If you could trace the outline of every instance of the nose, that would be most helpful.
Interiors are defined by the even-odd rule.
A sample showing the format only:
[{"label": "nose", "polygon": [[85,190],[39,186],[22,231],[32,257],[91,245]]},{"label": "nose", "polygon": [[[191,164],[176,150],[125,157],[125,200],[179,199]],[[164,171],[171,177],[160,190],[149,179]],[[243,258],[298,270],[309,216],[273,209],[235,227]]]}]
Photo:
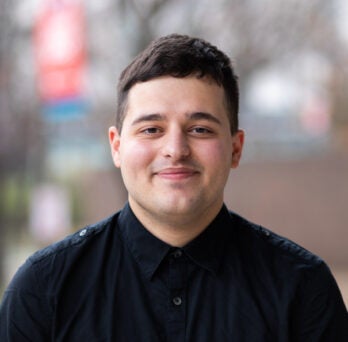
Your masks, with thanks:
[{"label": "nose", "polygon": [[190,148],[188,138],[185,133],[181,129],[177,128],[172,128],[174,129],[169,130],[164,137],[163,142],[162,149],[162,153],[164,157],[173,159],[174,160],[179,160],[187,158],[190,154]]}]

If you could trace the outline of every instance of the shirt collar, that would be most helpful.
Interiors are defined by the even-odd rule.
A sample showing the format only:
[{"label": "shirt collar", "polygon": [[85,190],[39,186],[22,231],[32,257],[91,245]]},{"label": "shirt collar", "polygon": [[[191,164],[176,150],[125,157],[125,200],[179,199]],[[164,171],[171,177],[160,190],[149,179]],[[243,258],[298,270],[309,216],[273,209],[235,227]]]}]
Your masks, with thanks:
[{"label": "shirt collar", "polygon": [[[132,211],[128,203],[127,203],[121,212],[118,221],[121,232],[132,254],[139,265],[141,270],[147,278],[151,278],[158,268],[163,260],[173,248],[169,245],[151,234],[139,221]],[[197,237],[181,249],[195,263],[216,275],[224,252],[224,233],[229,216],[227,208],[223,206],[220,212],[207,228]]]},{"label": "shirt collar", "polygon": [[154,236],[143,226],[134,214],[128,203],[127,203],[121,212],[118,221],[121,232],[125,239],[126,243],[135,259],[140,266],[141,270],[147,278],[151,278],[169,251],[171,247],[167,244]]}]

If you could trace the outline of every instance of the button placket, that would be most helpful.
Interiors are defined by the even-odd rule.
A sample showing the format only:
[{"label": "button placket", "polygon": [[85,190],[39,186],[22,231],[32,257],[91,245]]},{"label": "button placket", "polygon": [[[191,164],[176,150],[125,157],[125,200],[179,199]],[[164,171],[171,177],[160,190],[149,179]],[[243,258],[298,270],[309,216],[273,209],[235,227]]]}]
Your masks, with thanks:
[{"label": "button placket", "polygon": [[172,341],[179,341],[184,340],[186,321],[186,299],[187,269],[186,271],[187,266],[186,259],[182,250],[176,249],[171,254],[169,260],[169,276],[168,281],[170,306],[168,312],[169,316],[168,327],[168,336],[170,336],[169,342]]}]

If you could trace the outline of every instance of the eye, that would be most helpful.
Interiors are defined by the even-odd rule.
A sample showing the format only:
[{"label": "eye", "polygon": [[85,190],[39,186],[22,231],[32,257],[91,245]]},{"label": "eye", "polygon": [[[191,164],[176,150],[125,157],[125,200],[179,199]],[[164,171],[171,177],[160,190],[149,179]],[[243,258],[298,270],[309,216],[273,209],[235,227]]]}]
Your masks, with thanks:
[{"label": "eye", "polygon": [[190,132],[196,135],[212,135],[214,133],[213,130],[210,129],[205,127],[199,126],[195,126],[190,129]]},{"label": "eye", "polygon": [[161,133],[163,131],[159,128],[157,127],[148,127],[143,129],[139,132],[146,135],[153,135]]},{"label": "eye", "polygon": [[207,133],[211,132],[207,129],[202,127],[196,127],[192,129],[193,132],[198,133]]}]

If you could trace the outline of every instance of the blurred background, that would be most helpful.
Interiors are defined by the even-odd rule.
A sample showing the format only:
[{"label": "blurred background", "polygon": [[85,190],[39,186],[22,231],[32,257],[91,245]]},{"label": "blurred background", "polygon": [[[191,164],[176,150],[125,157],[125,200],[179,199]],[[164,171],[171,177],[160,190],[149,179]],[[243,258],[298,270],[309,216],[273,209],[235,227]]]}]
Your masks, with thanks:
[{"label": "blurred background", "polygon": [[97,221],[121,208],[127,197],[118,171],[113,167],[109,153],[107,130],[114,122],[116,103],[116,86],[119,73],[139,51],[153,39],[174,32],[194,35],[208,40],[231,56],[240,79],[241,97],[240,121],[247,134],[245,151],[240,168],[232,172],[226,191],[226,202],[232,210],[289,238],[324,258],[331,268],[348,304],[348,114],[348,76],[348,3],[344,0],[283,1],[269,0],[80,0],[0,0],[0,272],[0,296],[17,268],[33,252],[90,223]]}]

